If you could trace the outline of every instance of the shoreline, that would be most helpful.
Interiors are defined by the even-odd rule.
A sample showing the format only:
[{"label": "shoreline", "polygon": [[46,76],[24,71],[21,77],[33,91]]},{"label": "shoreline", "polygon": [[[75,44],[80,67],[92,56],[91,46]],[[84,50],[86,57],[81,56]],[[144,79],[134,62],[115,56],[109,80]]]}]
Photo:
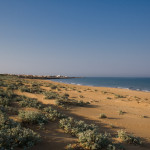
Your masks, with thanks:
[{"label": "shoreline", "polygon": [[108,88],[117,89],[121,89],[125,90],[134,91],[141,92],[150,93],[150,91],[148,90],[144,90],[136,89],[138,90],[134,89],[120,87],[113,87],[105,86],[107,87],[103,86],[99,86],[89,85],[85,85],[77,83],[69,83],[60,81],[60,82],[59,81],[55,81],[50,79],[49,80],[45,79],[40,79],[42,80],[56,82],[54,83],[61,83],[71,85],[84,86],[89,87],[102,88]]},{"label": "shoreline", "polygon": [[[18,80],[18,78],[8,78],[8,80],[4,79],[4,83],[2,88],[6,89],[4,85],[17,85],[18,89],[14,90],[15,94],[25,96],[29,98],[34,98],[45,106],[50,106],[60,112],[78,121],[83,121],[88,124],[94,124],[98,127],[99,133],[104,133],[106,132],[111,134],[113,139],[117,143],[121,143],[126,149],[131,150],[135,149],[138,150],[149,150],[150,146],[150,133],[149,129],[150,119],[150,92],[136,91],[127,89],[108,87],[100,87],[84,85],[63,83],[64,82],[59,82],[60,80],[30,79],[24,79]],[[66,134],[63,130],[59,128],[58,122],[50,122],[44,125],[45,130],[37,128],[33,130],[40,134],[44,142],[32,148],[32,150],[35,150],[43,148],[46,150],[50,148],[55,150],[64,149],[67,144],[74,143],[77,139],[71,137]],[[132,134],[136,137],[142,138],[143,146],[141,147],[134,147],[131,145],[127,145],[120,139],[116,138],[116,135],[119,130],[127,131],[127,134]],[[23,108],[18,106],[20,102],[16,102],[12,107],[15,107],[18,111],[22,110],[29,111],[42,111],[28,106]],[[58,104],[59,96],[64,101],[64,95],[68,97],[67,99],[67,103]],[[20,117],[12,112],[12,114],[9,114],[10,118],[16,120]],[[54,94],[58,97],[48,98],[46,93]],[[89,105],[77,105],[73,103],[74,101]],[[101,114],[105,114],[106,118],[100,118]],[[60,140],[55,141],[58,137]],[[27,89],[33,89],[28,91]],[[23,100],[26,101],[26,99]]]}]

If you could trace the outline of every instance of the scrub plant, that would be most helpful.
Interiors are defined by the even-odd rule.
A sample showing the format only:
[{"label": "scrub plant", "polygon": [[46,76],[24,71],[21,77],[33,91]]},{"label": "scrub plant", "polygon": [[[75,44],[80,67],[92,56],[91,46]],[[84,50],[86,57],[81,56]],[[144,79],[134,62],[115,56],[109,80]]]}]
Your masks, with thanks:
[{"label": "scrub plant", "polygon": [[22,123],[29,124],[44,124],[48,122],[48,118],[45,116],[46,115],[40,112],[28,111],[20,111],[18,115],[21,120]]},{"label": "scrub plant", "polygon": [[124,141],[125,142],[130,144],[141,145],[142,143],[142,141],[140,140],[141,139],[130,134],[127,134],[126,131],[122,130],[118,130],[117,133],[118,131],[118,137]]}]

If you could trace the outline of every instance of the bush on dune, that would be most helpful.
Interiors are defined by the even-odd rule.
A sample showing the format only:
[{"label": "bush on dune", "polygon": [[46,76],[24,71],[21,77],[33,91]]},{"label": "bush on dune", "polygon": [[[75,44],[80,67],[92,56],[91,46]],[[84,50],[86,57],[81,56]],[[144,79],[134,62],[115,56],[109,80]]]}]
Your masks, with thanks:
[{"label": "bush on dune", "polygon": [[45,97],[45,99],[55,99],[59,97],[59,96],[60,95],[55,92],[48,91],[44,93]]},{"label": "bush on dune", "polygon": [[29,148],[36,144],[36,143],[40,141],[40,136],[36,133],[30,129],[27,129],[20,126],[20,124],[8,118],[5,114],[0,111],[0,148],[5,150],[9,149],[13,150],[16,147],[20,147],[25,148],[23,149]]},{"label": "bush on dune", "polygon": [[106,149],[111,143],[111,141],[109,139],[109,135],[105,133],[106,134],[100,134],[94,130],[86,130],[85,132],[79,133],[79,142],[82,148],[86,149],[95,150]]},{"label": "bush on dune", "polygon": [[45,107],[43,110],[45,113],[45,115],[49,120],[54,121],[57,119],[60,119],[65,118],[67,117],[63,114],[54,109],[51,108],[53,107],[48,106],[49,107]]},{"label": "bush on dune", "polygon": [[89,124],[91,125],[84,123],[86,122],[79,120],[81,121],[78,121],[72,118],[73,117],[67,117],[69,118],[64,118],[59,121],[59,123],[60,127],[64,129],[66,133],[69,133],[74,136],[79,136],[77,135],[81,132],[83,132],[87,130],[97,130],[97,127],[93,124]]},{"label": "bush on dune", "polygon": [[7,106],[11,105],[13,101],[14,101],[16,96],[13,92],[12,90],[6,90],[6,91],[2,89],[0,89],[0,105]]},{"label": "bush on dune", "polygon": [[19,105],[22,107],[31,107],[35,108],[40,109],[44,107],[42,103],[40,102],[35,98],[22,97],[22,99],[23,100],[19,101]]},{"label": "bush on dune", "polygon": [[38,86],[31,86],[26,85],[22,86],[19,88],[21,92],[27,92],[32,93],[39,94],[43,93],[43,89],[42,89]]},{"label": "bush on dune", "polygon": [[125,142],[130,144],[141,145],[142,143],[142,141],[140,140],[141,139],[130,134],[127,134],[126,131],[120,130],[118,132],[118,137],[124,141]]},{"label": "bush on dune", "polygon": [[43,124],[48,122],[48,118],[43,114],[41,112],[27,111],[20,111],[18,115],[20,118],[22,122],[22,123],[29,124],[40,124],[38,125]]},{"label": "bush on dune", "polygon": [[72,99],[64,98],[58,98],[56,101],[56,105],[63,106],[67,105],[74,106],[78,106],[83,107],[89,104],[89,102],[84,102],[80,100],[80,101]]}]

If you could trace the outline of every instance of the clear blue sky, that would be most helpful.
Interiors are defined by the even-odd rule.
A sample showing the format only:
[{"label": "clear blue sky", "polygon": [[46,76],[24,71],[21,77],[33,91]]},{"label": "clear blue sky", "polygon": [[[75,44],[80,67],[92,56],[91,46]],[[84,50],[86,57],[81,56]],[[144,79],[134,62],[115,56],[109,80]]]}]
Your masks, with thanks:
[{"label": "clear blue sky", "polygon": [[0,0],[0,73],[50,74],[49,75],[59,74],[73,76],[137,76],[150,77],[150,0]]}]

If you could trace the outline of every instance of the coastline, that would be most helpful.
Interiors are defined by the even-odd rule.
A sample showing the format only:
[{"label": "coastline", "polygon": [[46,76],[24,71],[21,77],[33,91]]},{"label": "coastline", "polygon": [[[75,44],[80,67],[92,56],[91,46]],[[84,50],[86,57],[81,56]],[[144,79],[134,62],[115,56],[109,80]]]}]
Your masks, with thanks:
[{"label": "coastline", "polygon": [[[66,84],[72,85],[83,86],[89,87],[93,87],[100,88],[98,87],[103,88],[109,88],[120,89],[127,90],[136,91],[143,92],[150,93],[150,91],[148,90],[146,90],[134,89],[122,87],[118,87],[104,86],[99,86],[89,85],[85,85],[77,83],[70,83],[59,81],[61,82],[57,81],[56,81],[49,79],[47,79],[49,80],[45,79],[46,82],[46,80],[48,81],[53,81],[53,82]],[[43,80],[44,80],[44,79],[43,78]]]},{"label": "coastline", "polygon": [[[70,84],[63,83],[50,80],[32,79],[20,79],[24,84],[34,89],[34,87],[38,87],[42,92],[38,93],[33,91],[28,91],[14,90],[15,94],[25,96],[29,98],[34,98],[45,106],[50,106],[55,109],[62,113],[79,121],[80,120],[84,121],[89,124],[95,124],[98,128],[100,133],[104,133],[106,132],[111,134],[115,143],[121,142],[126,149],[131,150],[137,149],[138,150],[149,150],[150,146],[150,133],[149,129],[150,119],[150,92],[137,91],[125,89],[108,87],[100,87]],[[44,124],[45,130],[41,129],[33,129],[37,132],[40,133],[44,142],[33,147],[32,150],[43,149],[47,150],[51,148],[55,150],[61,149],[65,149],[66,145],[76,141],[77,139],[65,134],[60,128],[59,130],[58,122],[49,122],[46,126]],[[116,137],[117,132],[121,129],[125,131],[129,134],[132,134],[136,137],[140,137],[145,146],[136,146],[125,144]],[[55,97],[49,99],[45,97],[47,92],[49,93],[58,94],[61,98],[66,94],[69,98],[66,100],[70,103],[72,100],[84,103],[88,103],[88,105],[81,106],[77,105],[58,105],[57,102],[58,99]],[[23,108],[17,107],[18,110],[22,109],[28,111],[40,111],[39,109],[33,108]],[[17,115],[13,114],[9,117],[15,120],[19,119]],[[100,114],[105,114],[107,118],[100,118]],[[56,141],[57,137],[61,140]],[[17,104],[13,106],[18,106]],[[47,130],[49,132],[47,135]],[[16,79],[13,80],[16,81]]]}]

